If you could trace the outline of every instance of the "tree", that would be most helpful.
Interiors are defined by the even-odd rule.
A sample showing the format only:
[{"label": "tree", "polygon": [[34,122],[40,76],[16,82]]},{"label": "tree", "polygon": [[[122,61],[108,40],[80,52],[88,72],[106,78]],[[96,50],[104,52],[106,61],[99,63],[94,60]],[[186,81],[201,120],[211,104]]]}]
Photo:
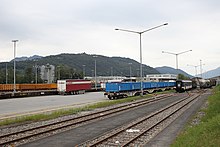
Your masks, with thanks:
[{"label": "tree", "polygon": [[182,74],[178,74],[177,79],[184,80],[189,80],[190,78],[185,76]]},{"label": "tree", "polygon": [[24,82],[27,83],[33,83],[34,79],[34,77],[32,67],[27,67],[25,70],[24,78]]},{"label": "tree", "polygon": [[0,70],[0,84],[4,84],[5,82],[5,75],[3,70]]}]

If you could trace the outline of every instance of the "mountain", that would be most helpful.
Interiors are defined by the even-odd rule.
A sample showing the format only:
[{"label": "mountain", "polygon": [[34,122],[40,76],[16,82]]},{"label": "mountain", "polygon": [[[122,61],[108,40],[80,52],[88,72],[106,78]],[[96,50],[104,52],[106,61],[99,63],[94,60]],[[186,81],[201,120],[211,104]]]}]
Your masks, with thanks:
[{"label": "mountain", "polygon": [[[80,53],[82,54],[63,54],[55,55],[44,57],[39,60],[38,60],[37,64],[42,65],[44,65],[48,63],[57,66],[67,66],[79,72],[83,72],[83,65],[85,65],[84,67],[86,75],[87,76],[92,76],[94,75],[95,63],[95,59],[96,61],[96,65],[97,75],[100,76],[110,76],[111,74],[115,76],[129,76],[130,74],[130,66],[131,68],[131,72],[132,76],[136,76],[138,74],[140,66],[139,62],[129,58],[119,57],[109,57],[100,55],[96,55],[92,54],[92,55],[84,53]],[[158,73],[158,71],[151,67],[146,65],[143,65],[143,75],[150,74]]]},{"label": "mountain", "polygon": [[177,70],[171,67],[164,66],[162,67],[158,67],[154,68],[160,73],[163,74],[174,74],[178,75],[179,74],[183,74],[184,76],[192,78],[194,76],[190,75],[182,70],[179,69]]},{"label": "mountain", "polygon": [[36,55],[32,56],[31,56],[27,59],[30,60],[36,60],[42,58],[42,56]]},{"label": "mountain", "polygon": [[[220,67],[217,68],[213,70],[208,71],[202,74],[204,75],[202,75],[204,79],[205,77],[206,79],[214,77],[220,76]],[[201,76],[200,74],[199,76]]]},{"label": "mountain", "polygon": [[[33,80],[35,76],[35,71],[36,71],[35,67],[39,67],[43,65],[54,65],[55,69],[54,76],[56,77],[60,76],[60,79],[75,78],[82,78],[83,72],[85,70],[85,76],[94,76],[95,66],[95,60],[96,62],[96,75],[99,76],[130,76],[130,68],[131,70],[131,76],[140,76],[140,63],[134,60],[129,58],[119,57],[110,57],[99,55],[81,53],[79,54],[65,54],[53,55],[44,57],[38,56],[33,56],[28,58],[24,57],[18,59],[16,63],[16,74],[18,83],[22,83],[21,80],[31,79]],[[4,83],[6,78],[5,76],[6,66],[7,64],[8,75],[8,79],[9,83],[13,82],[13,62],[5,63],[0,63],[0,83]],[[159,72],[153,68],[147,65],[143,65],[143,77],[147,74],[158,74]]]},{"label": "mountain", "polygon": [[[36,55],[28,57],[24,56],[20,57],[16,57],[15,60],[19,62],[20,61],[33,60],[37,60],[41,58],[42,58],[42,56]],[[14,59],[10,61],[11,62],[15,61],[14,60]]]}]

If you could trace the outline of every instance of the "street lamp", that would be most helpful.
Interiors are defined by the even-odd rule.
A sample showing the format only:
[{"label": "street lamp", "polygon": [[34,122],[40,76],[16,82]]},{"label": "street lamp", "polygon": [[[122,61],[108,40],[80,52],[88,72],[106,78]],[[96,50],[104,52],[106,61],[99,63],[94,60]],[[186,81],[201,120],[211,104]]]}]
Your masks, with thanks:
[{"label": "street lamp", "polygon": [[201,79],[203,77],[202,74],[202,65],[205,65],[203,64],[202,64],[202,60],[200,58],[200,69]]},{"label": "street lamp", "polygon": [[92,77],[95,77],[93,68],[91,71],[92,73]]},{"label": "street lamp", "polygon": [[137,74],[136,74],[138,78],[139,72],[140,69],[138,69],[140,68],[136,69]]},{"label": "street lamp", "polygon": [[50,63],[47,63],[45,69],[47,69],[47,82],[48,84],[51,83],[51,77],[50,79],[51,75],[50,77],[51,71],[51,65],[48,64]]},{"label": "street lamp", "polygon": [[6,68],[5,75],[6,73],[5,77],[6,75],[6,79],[5,83],[8,84],[8,74],[7,61],[6,64]]},{"label": "street lamp", "polygon": [[113,67],[111,67],[111,77],[113,77]]},{"label": "street lamp", "polygon": [[95,88],[97,91],[97,83],[96,70],[96,60],[97,56],[93,56],[93,57],[95,60]]},{"label": "street lamp", "polygon": [[163,23],[165,24],[159,25],[158,26],[145,30],[140,32],[136,31],[129,30],[121,29],[116,28],[115,30],[128,32],[133,33],[139,34],[140,38],[140,76],[141,80],[140,78],[141,82],[141,96],[143,96],[143,85],[142,70],[142,46],[141,37],[143,33],[147,32],[152,30],[163,26],[168,25],[168,23]]},{"label": "street lamp", "polygon": [[131,67],[132,63],[128,63],[130,66],[130,79],[131,77]]},{"label": "street lamp", "polygon": [[191,51],[193,50],[189,50],[182,52],[178,53],[174,53],[170,52],[162,51],[162,53],[166,53],[171,54],[176,56],[176,70],[178,70],[178,55]]},{"label": "street lamp", "polygon": [[38,81],[38,70],[39,66],[36,64],[34,65],[35,69],[35,82],[37,85]]},{"label": "street lamp", "polygon": [[82,65],[83,67],[83,78],[85,78],[85,66],[87,65]]},{"label": "street lamp", "polygon": [[197,75],[197,67],[200,65],[191,65],[187,64],[187,66],[190,66],[195,68],[195,78]]},{"label": "street lamp", "polygon": [[16,42],[18,42],[18,40],[12,40],[14,47],[14,82],[13,93],[17,92],[16,91],[16,78],[15,74],[16,70],[15,72],[16,68],[16,63],[15,59],[16,55]]},{"label": "street lamp", "polygon": [[57,67],[57,80],[60,80],[60,68],[62,67],[58,66]]}]

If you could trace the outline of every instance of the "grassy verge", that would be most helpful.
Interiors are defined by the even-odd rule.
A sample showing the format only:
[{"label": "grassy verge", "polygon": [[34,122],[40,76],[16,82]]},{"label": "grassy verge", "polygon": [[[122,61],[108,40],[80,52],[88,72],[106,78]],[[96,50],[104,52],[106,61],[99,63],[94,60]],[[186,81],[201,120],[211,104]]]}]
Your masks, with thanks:
[{"label": "grassy verge", "polygon": [[183,133],[181,134],[171,146],[174,147],[207,147],[211,146],[215,147],[216,146],[220,146],[220,85],[213,90],[213,95],[208,98],[209,105],[207,109],[203,110],[201,110],[205,112],[205,116],[201,119],[201,123],[198,125],[191,127],[192,126],[187,126]]},{"label": "grassy verge", "polygon": [[138,96],[134,97],[130,97],[122,99],[115,100],[111,100],[104,102],[100,102],[95,104],[84,106],[85,107],[75,108],[65,109],[54,111],[50,113],[46,113],[31,115],[24,116],[8,119],[6,119],[2,121],[0,121],[0,126],[9,125],[19,123],[25,123],[37,121],[47,120],[56,118],[62,116],[67,115],[76,114],[80,112],[86,111],[90,111],[99,108],[101,108],[114,105],[133,101],[137,100],[151,97],[153,95],[145,95],[142,97]]}]

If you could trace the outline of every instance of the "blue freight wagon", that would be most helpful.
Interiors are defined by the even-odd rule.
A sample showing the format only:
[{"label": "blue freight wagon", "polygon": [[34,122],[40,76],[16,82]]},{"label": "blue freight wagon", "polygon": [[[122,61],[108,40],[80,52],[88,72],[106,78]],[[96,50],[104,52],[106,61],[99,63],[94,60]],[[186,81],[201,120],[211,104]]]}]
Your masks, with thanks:
[{"label": "blue freight wagon", "polygon": [[[141,82],[121,82],[117,83],[106,83],[105,95],[107,95],[109,99],[114,99],[127,97],[129,96],[133,96],[140,95],[141,91]],[[149,93],[151,93],[155,91],[162,90],[170,89],[175,87],[175,82],[143,82],[143,92],[144,94]]]}]

